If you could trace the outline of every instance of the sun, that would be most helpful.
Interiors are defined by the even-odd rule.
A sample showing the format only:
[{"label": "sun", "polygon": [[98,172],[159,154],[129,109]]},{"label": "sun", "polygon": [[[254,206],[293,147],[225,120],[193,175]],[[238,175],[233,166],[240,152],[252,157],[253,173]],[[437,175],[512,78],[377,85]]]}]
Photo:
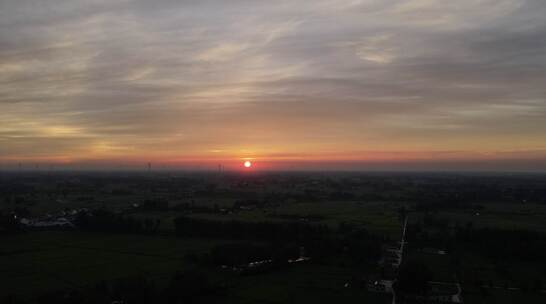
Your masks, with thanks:
[{"label": "sun", "polygon": [[244,164],[243,164],[245,168],[250,168],[252,165],[253,164],[249,161],[245,161]]}]

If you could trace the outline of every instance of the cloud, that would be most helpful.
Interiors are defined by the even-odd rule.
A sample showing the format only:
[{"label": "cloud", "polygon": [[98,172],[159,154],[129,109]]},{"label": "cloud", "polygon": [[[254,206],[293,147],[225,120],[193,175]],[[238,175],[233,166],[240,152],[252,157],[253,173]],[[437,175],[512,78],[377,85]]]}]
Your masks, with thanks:
[{"label": "cloud", "polygon": [[389,1],[278,1],[274,3],[243,0],[225,1],[84,1],[0,1],[0,158],[35,157],[102,157],[115,156],[183,158],[217,150],[228,158],[244,149],[259,154],[306,155],[311,152],[340,154],[372,149],[386,152],[415,150],[426,151],[452,150],[491,151],[546,149],[546,89],[546,5],[541,0],[459,1],[451,3],[423,0]]}]

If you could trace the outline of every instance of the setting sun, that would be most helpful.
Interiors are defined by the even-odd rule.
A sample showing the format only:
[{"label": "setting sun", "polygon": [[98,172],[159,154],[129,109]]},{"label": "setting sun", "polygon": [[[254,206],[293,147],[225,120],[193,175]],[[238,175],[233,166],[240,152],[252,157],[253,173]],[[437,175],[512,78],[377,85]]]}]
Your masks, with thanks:
[{"label": "setting sun", "polygon": [[245,161],[244,163],[244,167],[246,168],[250,168],[252,165],[253,164],[249,161]]}]

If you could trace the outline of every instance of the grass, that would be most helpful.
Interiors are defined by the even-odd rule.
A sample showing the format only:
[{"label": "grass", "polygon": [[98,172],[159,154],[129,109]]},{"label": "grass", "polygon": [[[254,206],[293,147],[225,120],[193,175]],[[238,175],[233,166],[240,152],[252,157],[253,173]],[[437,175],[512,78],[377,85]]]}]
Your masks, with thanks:
[{"label": "grass", "polygon": [[520,291],[516,291],[496,289],[487,289],[484,294],[480,293],[465,293],[463,296],[464,301],[469,304],[476,303],[492,304],[496,304],[529,303],[546,303],[546,294],[542,293],[529,293]]},{"label": "grass", "polygon": [[183,256],[191,252],[197,253],[208,252],[213,245],[209,241],[201,239],[181,239],[173,237],[130,235],[116,235],[92,233],[60,232],[37,232],[14,236],[4,237],[0,249],[0,271],[3,275],[0,281],[0,294],[35,294],[40,292],[73,287],[84,287],[102,280],[108,280],[142,274],[155,278],[167,277],[188,265]]},{"label": "grass", "polygon": [[[463,226],[470,222],[477,228],[492,228],[510,230],[525,230],[546,232],[546,205],[534,204],[529,203],[525,204],[493,203],[483,203],[484,209],[476,211],[468,210],[457,210],[441,211],[434,213],[434,217],[453,223],[458,223]],[[414,212],[411,219],[416,220],[421,219],[424,213],[418,212]]]},{"label": "grass", "polygon": [[400,224],[394,205],[390,203],[364,203],[348,201],[344,202],[328,202],[304,203],[284,205],[275,210],[280,214],[312,216],[319,216],[324,218],[323,222],[335,227],[341,222],[351,223],[362,226],[373,232],[398,237],[400,233]]},{"label": "grass", "polygon": [[412,251],[404,258],[407,260],[415,260],[422,261],[428,268],[432,273],[432,281],[447,282],[456,282],[455,274],[455,270],[451,262],[449,255],[428,254],[420,252]]},{"label": "grass", "polygon": [[534,281],[538,279],[542,281],[546,280],[546,273],[543,264],[538,264],[526,261],[499,261],[495,262],[491,260],[466,251],[462,259],[461,268],[462,280],[466,282],[465,288],[476,292],[479,288],[475,285],[474,281],[478,279],[485,285],[503,286],[520,288],[522,283],[527,283],[532,285]]},{"label": "grass", "polygon": [[345,288],[344,286],[351,278],[353,274],[350,269],[331,266],[305,265],[299,265],[284,270],[256,276],[241,277],[237,280],[236,287],[231,290],[226,303],[344,303],[390,303],[392,297],[388,294],[367,293],[363,287],[353,287]]},{"label": "grass", "polygon": [[[34,232],[25,234],[4,237],[0,251],[0,271],[3,275],[0,281],[0,295],[15,294],[21,296],[31,296],[44,292],[70,288],[81,288],[93,285],[101,281],[107,281],[134,275],[143,275],[158,281],[165,281],[175,272],[189,266],[184,258],[185,254],[191,252],[199,253],[208,252],[215,243],[201,239],[182,239],[164,236],[128,235],[116,235],[96,233],[68,232]],[[363,287],[345,288],[345,283],[358,276],[352,268],[304,264],[254,276],[239,276],[230,274],[232,285],[228,290],[226,303],[268,303],[329,302],[340,301],[344,303],[368,302],[373,303],[390,303],[390,295],[367,293]]]},{"label": "grass", "polygon": [[350,223],[364,227],[371,232],[390,236],[396,239],[400,236],[400,224],[396,210],[392,204],[388,203],[363,203],[348,201],[342,202],[330,202],[298,203],[286,204],[279,207],[241,211],[231,214],[192,214],[193,217],[215,220],[269,221],[286,221],[280,215],[285,215],[306,218],[310,217],[310,223],[324,224],[336,229],[341,222]]}]

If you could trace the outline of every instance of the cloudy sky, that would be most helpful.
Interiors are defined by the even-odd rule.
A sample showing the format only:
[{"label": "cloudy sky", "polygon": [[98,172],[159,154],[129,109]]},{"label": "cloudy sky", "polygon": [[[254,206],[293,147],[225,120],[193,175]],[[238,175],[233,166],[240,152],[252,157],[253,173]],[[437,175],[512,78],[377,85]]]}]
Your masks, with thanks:
[{"label": "cloudy sky", "polygon": [[210,165],[220,163],[237,166],[242,159],[252,159],[264,168],[302,168],[310,166],[329,168],[477,168],[507,170],[546,169],[546,2],[542,0],[469,0],[447,1],[419,0],[299,0],[277,1],[235,0],[226,1],[112,0],[0,0],[0,162],[7,166],[18,163],[107,164],[156,162],[171,166]]}]

